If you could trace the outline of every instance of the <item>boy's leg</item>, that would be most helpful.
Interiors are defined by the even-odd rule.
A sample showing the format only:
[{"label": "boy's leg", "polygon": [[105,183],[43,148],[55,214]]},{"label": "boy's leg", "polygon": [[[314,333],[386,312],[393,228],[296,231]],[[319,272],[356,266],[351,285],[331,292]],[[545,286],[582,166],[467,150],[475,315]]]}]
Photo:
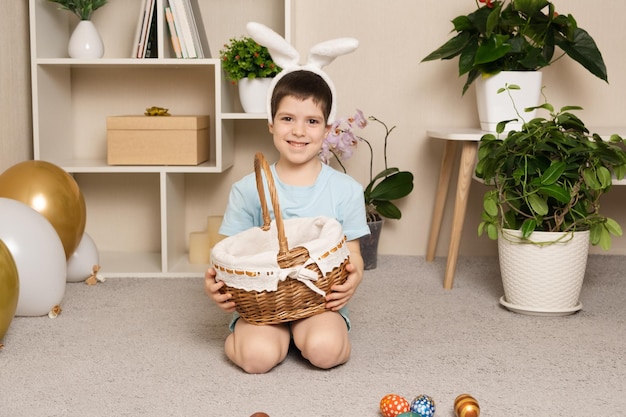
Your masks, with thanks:
[{"label": "boy's leg", "polygon": [[294,342],[304,357],[310,361],[314,366],[324,369],[328,369],[347,362],[350,356],[351,349],[346,322],[339,313],[329,311],[292,323],[292,331]]},{"label": "boy's leg", "polygon": [[288,352],[290,341],[290,334],[287,325],[255,325],[248,323],[244,319],[240,319],[236,322],[234,331],[228,336],[225,342],[225,350],[227,357],[246,372],[255,374],[267,372],[284,360]]}]

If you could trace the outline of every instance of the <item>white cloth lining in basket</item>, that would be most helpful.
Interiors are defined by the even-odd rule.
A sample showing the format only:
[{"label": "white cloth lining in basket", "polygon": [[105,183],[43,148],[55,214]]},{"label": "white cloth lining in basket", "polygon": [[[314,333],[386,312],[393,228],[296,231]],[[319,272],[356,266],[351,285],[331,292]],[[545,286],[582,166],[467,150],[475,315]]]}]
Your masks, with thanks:
[{"label": "white cloth lining in basket", "polygon": [[279,249],[275,220],[271,222],[270,230],[264,231],[258,227],[252,228],[220,241],[212,250],[212,264],[217,274],[216,279],[224,281],[229,286],[247,291],[276,291],[280,281],[290,278],[299,280],[321,296],[325,296],[325,292],[316,287],[313,282],[319,278],[317,273],[304,267],[315,262],[324,276],[343,263],[349,254],[341,225],[336,219],[321,216],[313,218],[292,218],[284,221],[286,235],[290,249],[301,246],[308,250],[310,257],[304,265],[282,269],[278,266],[277,257]]}]

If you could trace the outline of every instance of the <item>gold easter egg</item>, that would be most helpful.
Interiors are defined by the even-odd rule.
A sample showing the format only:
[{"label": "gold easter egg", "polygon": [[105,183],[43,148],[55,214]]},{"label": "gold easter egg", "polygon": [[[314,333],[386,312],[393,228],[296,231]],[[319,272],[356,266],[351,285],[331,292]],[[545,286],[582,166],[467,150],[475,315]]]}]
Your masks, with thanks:
[{"label": "gold easter egg", "polygon": [[455,400],[454,404],[455,416],[458,417],[480,417],[480,408],[478,403],[475,398],[468,394],[460,394]]}]

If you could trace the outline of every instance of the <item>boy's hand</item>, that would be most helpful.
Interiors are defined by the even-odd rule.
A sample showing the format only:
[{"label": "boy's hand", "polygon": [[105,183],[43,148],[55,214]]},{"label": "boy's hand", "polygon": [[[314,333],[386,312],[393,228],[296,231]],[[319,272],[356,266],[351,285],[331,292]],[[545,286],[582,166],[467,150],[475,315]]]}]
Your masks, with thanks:
[{"label": "boy's hand", "polygon": [[335,285],[331,288],[331,292],[326,295],[326,299],[327,303],[326,307],[334,312],[345,306],[352,297],[362,280],[364,267],[362,258],[360,252],[360,248],[359,239],[347,242],[348,248],[350,252],[350,262],[346,265],[346,269],[349,274],[345,282],[340,285]]},{"label": "boy's hand", "polygon": [[223,310],[227,312],[235,312],[235,303],[229,300],[233,297],[231,293],[222,294],[219,290],[226,284],[222,281],[215,281],[216,273],[213,268],[209,268],[205,274],[205,293]]},{"label": "boy's hand", "polygon": [[331,292],[326,295],[327,308],[335,312],[345,306],[354,294],[362,279],[362,273],[359,272],[357,267],[354,264],[350,263],[346,265],[346,270],[350,273],[344,283],[340,285],[335,285],[331,288]]}]

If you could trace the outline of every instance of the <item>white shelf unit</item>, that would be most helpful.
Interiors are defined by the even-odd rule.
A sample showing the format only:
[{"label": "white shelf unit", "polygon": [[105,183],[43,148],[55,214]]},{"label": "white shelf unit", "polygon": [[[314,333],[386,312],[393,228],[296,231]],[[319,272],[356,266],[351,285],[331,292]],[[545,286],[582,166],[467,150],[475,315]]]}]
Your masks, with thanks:
[{"label": "white shelf unit", "polygon": [[[236,124],[238,120],[266,120],[265,114],[243,114],[232,87],[224,78],[218,57],[219,49],[229,38],[245,35],[245,22],[253,20],[267,24],[290,39],[291,0],[197,0],[213,58],[200,59],[175,59],[163,11],[166,0],[157,0],[158,58],[138,59],[130,57],[141,0],[112,0],[94,13],[93,20],[105,43],[105,56],[100,59],[70,59],[67,53],[67,44],[78,19],[47,0],[29,0],[30,16],[33,135],[34,158],[54,163],[73,175],[85,197],[87,208],[87,231],[99,247],[101,273],[108,277],[154,277],[201,276],[207,266],[188,263],[188,205],[195,201],[185,189],[187,175],[201,175],[208,182],[231,167],[234,163]],[[170,108],[171,114],[209,114],[211,119],[210,134],[210,160],[197,166],[108,166],[106,160],[106,116],[141,113],[152,105]]]}]

